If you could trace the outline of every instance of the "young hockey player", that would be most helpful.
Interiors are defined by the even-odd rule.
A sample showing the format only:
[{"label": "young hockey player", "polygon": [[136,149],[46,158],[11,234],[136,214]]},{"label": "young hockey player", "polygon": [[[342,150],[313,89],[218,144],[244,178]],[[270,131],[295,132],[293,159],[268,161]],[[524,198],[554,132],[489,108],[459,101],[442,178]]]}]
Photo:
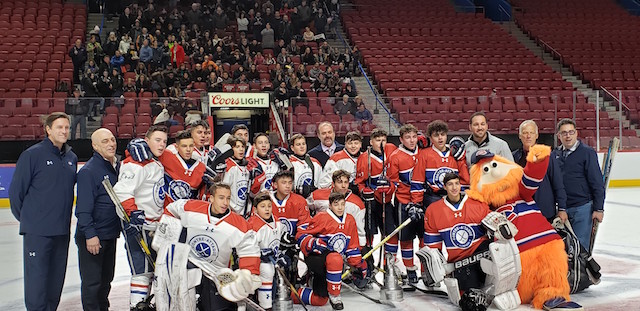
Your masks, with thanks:
[{"label": "young hockey player", "polygon": [[[340,169],[344,170],[349,173],[349,183],[355,185],[354,181],[356,176],[356,163],[361,151],[362,143],[362,136],[357,132],[349,132],[345,137],[345,148],[342,150],[333,154],[326,163],[318,183],[318,188],[327,188],[331,186],[333,172]],[[357,187],[353,187],[352,191],[357,190]]]},{"label": "young hockey player", "polygon": [[208,151],[205,147],[208,141],[207,131],[211,131],[209,124],[204,120],[199,120],[191,124],[188,129],[193,137],[195,146],[192,158],[207,164],[208,155]]},{"label": "young hockey player", "polygon": [[169,145],[160,157],[160,161],[163,165],[165,169],[165,185],[166,189],[165,206],[179,199],[195,199],[203,196],[206,185],[203,182],[203,176],[206,170],[205,164],[192,158],[195,145],[190,132],[185,130],[177,133],[175,144]]},{"label": "young hockey player", "polygon": [[245,142],[247,146],[248,146],[246,151],[245,152],[245,157],[248,158],[253,157],[254,153],[254,150],[249,140],[249,131],[248,127],[244,124],[237,124],[232,127],[230,134],[233,136],[236,136],[242,138]]},{"label": "young hockey player", "polygon": [[254,138],[253,143],[253,147],[254,153],[253,157],[257,162],[260,166],[265,175],[264,179],[260,185],[259,192],[264,190],[271,191],[272,189],[272,179],[274,175],[278,172],[279,166],[277,162],[271,159],[269,152],[270,152],[270,143],[267,134],[263,133],[257,133]]},{"label": "young hockey player", "polygon": [[[153,273],[153,263],[148,262],[143,251],[137,241],[139,234],[148,245],[151,240],[151,232],[155,231],[158,219],[162,216],[165,197],[164,188],[164,168],[158,159],[164,151],[167,143],[167,129],[162,126],[152,126],[147,132],[144,139],[153,156],[136,156],[140,158],[150,158],[142,162],[135,161],[129,154],[122,163],[118,180],[113,188],[130,219],[130,223],[123,224],[124,234],[126,241],[125,245],[132,274],[130,288],[130,305],[133,310],[146,310],[148,303],[147,299]],[[119,215],[122,219],[125,215]]]},{"label": "young hockey player", "polygon": [[[158,260],[158,267],[176,268],[172,263],[175,258],[171,256],[178,245],[188,245],[188,264],[177,268],[194,266],[200,269],[202,273],[199,295],[198,311],[235,310],[235,303],[246,298],[260,287],[260,254],[255,233],[248,222],[239,215],[230,211],[231,186],[217,182],[208,188],[209,194],[208,201],[192,200],[179,200],[167,206],[161,221],[161,226],[153,241],[153,247],[163,254]],[[172,291],[171,284],[181,286],[185,282],[191,285],[195,285],[190,278],[194,274],[186,272],[186,279],[166,277],[166,273],[172,276],[174,272],[164,268],[159,274],[158,284],[165,287],[156,290],[158,304],[174,304],[183,292],[179,290]],[[231,254],[233,250],[237,253],[239,270],[229,270]],[[185,310],[195,310],[195,292],[190,298],[180,301],[189,304],[189,308],[181,305]]]},{"label": "young hockey player", "polygon": [[385,213],[393,213],[393,208],[390,203],[395,191],[395,185],[388,180],[386,174],[386,168],[389,161],[389,156],[396,150],[396,146],[387,142],[387,132],[381,129],[376,128],[371,132],[370,139],[370,146],[367,152],[362,153],[358,158],[357,163],[357,173],[355,181],[366,204],[370,204],[369,211],[366,211],[365,228],[367,231],[367,245],[371,246],[373,239],[373,235],[377,233],[378,228],[382,234],[384,224],[382,216],[383,200],[387,210]]},{"label": "young hockey player", "polygon": [[349,264],[358,270],[354,275],[361,277],[367,274],[367,263],[362,260],[357,241],[357,230],[354,217],[345,212],[345,198],[343,194],[333,192],[329,197],[330,209],[316,215],[311,221],[308,228],[299,231],[296,237],[299,245],[305,256],[305,260],[311,275],[311,288],[305,287],[298,288],[298,293],[304,303],[316,306],[323,306],[329,300],[334,310],[340,310],[344,308],[340,294],[342,281],[341,277],[343,270],[343,256],[345,256]]},{"label": "young hockey player", "polygon": [[259,305],[266,310],[272,307],[272,288],[276,265],[286,270],[291,263],[291,259],[287,256],[279,252],[279,246],[282,235],[286,233],[284,225],[274,218],[272,214],[272,204],[270,196],[268,192],[264,191],[259,193],[255,198],[253,204],[254,208],[254,212],[248,221],[254,231],[256,232],[257,242],[261,252],[260,275],[262,283],[257,293]]},{"label": "young hockey player", "polygon": [[[233,156],[226,159],[226,169],[223,178],[223,183],[230,185],[232,190],[233,195],[231,201],[231,210],[248,219],[250,212],[248,201],[249,197],[249,191],[257,193],[264,175],[259,166],[247,167],[247,161],[244,157],[246,145],[245,141],[241,138],[236,136],[231,136],[227,141],[233,151]],[[257,181],[254,183],[250,182]]]},{"label": "young hockey player", "polygon": [[289,158],[294,170],[294,191],[306,198],[317,188],[322,171],[322,165],[315,159],[307,154],[307,149],[306,138],[300,134],[293,134],[289,140],[289,145],[293,153]]},{"label": "young hockey player", "polygon": [[[349,182],[350,174],[344,170],[340,169],[333,172],[331,188],[319,189],[313,192],[307,199],[309,210],[314,212],[316,214],[325,211],[329,208],[329,196],[334,192],[339,193],[345,196],[345,212],[353,216],[356,222],[359,240],[359,244],[362,248],[366,243],[365,228],[365,207],[363,202],[357,195],[353,194],[349,188],[350,183]],[[345,148],[348,148],[348,142]]]},{"label": "young hockey player", "polygon": [[446,123],[440,120],[436,120],[428,124],[427,131],[427,135],[430,139],[431,143],[431,147],[420,150],[414,175],[414,179],[419,182],[424,182],[424,193],[423,206],[426,208],[432,203],[439,200],[446,195],[446,190],[444,189],[443,178],[447,173],[453,172],[460,176],[460,182],[463,190],[468,189],[469,183],[469,175],[465,157],[464,146],[465,141],[459,137],[453,137],[447,146],[447,139],[448,127]]},{"label": "young hockey player", "polygon": [[[485,293],[492,291],[490,296],[496,296],[496,306],[504,310],[505,305],[503,299],[509,300],[517,297],[516,287],[519,274],[519,253],[513,237],[518,231],[503,215],[490,211],[488,204],[472,199],[461,192],[460,178],[456,173],[450,172],[445,174],[442,180],[446,196],[432,204],[426,211],[424,217],[424,242],[426,246],[416,253],[423,264],[422,275],[425,286],[438,286],[440,281],[444,281],[451,301],[460,305],[464,311],[473,311],[488,307],[491,301],[485,299]],[[488,278],[481,265],[482,260],[482,265],[494,270],[492,278]],[[447,262],[441,252],[444,246],[448,255]],[[494,248],[498,250],[500,257],[493,253]],[[498,243],[493,243],[493,237],[497,239]],[[461,300],[460,292],[464,293]],[[485,285],[485,279],[490,283]],[[447,268],[446,262],[451,263]]]}]

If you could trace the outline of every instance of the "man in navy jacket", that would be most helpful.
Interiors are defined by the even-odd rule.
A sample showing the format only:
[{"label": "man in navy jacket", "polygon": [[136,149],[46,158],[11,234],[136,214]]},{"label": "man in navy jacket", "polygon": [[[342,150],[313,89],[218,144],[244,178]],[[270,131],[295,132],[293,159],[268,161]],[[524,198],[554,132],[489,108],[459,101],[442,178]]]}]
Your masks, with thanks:
[{"label": "man in navy jacket", "polygon": [[94,156],[78,171],[77,200],[75,213],[78,219],[75,238],[78,249],[79,268],[81,279],[81,299],[84,310],[108,310],[109,306],[108,296],[111,288],[110,284],[114,276],[116,253],[116,241],[121,231],[120,220],[116,213],[114,205],[102,184],[103,180],[108,179],[112,186],[117,182],[120,164],[116,156],[117,143],[115,137],[108,129],[100,128],[93,133],[91,137]]},{"label": "man in navy jacket", "polygon": [[590,239],[593,220],[602,221],[604,212],[603,208],[605,193],[603,178],[595,150],[579,141],[575,122],[570,119],[561,119],[557,126],[557,134],[562,144],[552,152],[551,157],[557,159],[562,171],[567,200],[567,210],[559,210],[558,215],[563,221],[569,219],[574,231],[580,242],[586,249],[590,249]]},{"label": "man in navy jacket", "polygon": [[[543,214],[547,219],[551,223],[557,214],[558,210],[566,210],[566,193],[564,188],[563,177],[557,160],[552,157],[550,159],[546,174],[534,195],[534,199]],[[524,120],[519,127],[519,137],[522,143],[522,147],[512,152],[515,162],[524,167],[526,164],[526,158],[530,147],[536,143],[538,136],[538,128],[536,123],[532,120]]]},{"label": "man in navy jacket", "polygon": [[335,133],[333,127],[331,123],[326,121],[320,123],[317,130],[318,134],[318,138],[320,139],[320,144],[309,151],[308,154],[319,161],[323,167],[333,153],[340,151],[344,149],[344,145],[335,142]]},{"label": "man in navy jacket", "polygon": [[54,112],[45,119],[45,130],[48,136],[43,141],[29,148],[20,155],[9,190],[11,211],[20,224],[19,232],[23,237],[24,279],[25,306],[27,310],[56,310],[60,300],[66,270],[69,244],[71,215],[74,197],[74,186],[76,182],[77,156],[66,143],[69,135],[70,123],[69,115],[59,112]]}]

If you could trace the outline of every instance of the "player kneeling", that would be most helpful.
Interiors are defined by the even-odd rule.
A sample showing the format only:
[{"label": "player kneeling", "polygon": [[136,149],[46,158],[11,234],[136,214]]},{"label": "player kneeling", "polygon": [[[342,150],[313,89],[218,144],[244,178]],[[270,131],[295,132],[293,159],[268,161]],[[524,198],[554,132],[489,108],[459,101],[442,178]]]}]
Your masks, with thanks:
[{"label": "player kneeling", "polygon": [[[458,175],[454,173],[446,173],[442,182],[447,193],[446,197],[433,203],[427,210],[424,217],[425,229],[424,240],[426,246],[416,253],[423,266],[422,272],[423,280],[426,286],[438,286],[441,281],[445,283],[450,300],[466,311],[476,311],[485,310],[493,302],[501,310],[515,309],[521,303],[516,288],[521,271],[519,252],[513,238],[518,230],[502,214],[491,212],[487,204],[472,199],[460,192],[461,187]],[[443,244],[448,253],[448,264],[441,251]]]},{"label": "player kneeling", "polygon": [[[247,221],[237,214],[229,211],[231,191],[229,185],[218,183],[209,187],[209,201],[191,200],[178,200],[168,205],[160,221],[159,227],[153,240],[152,247],[158,250],[157,268],[158,272],[154,291],[158,310],[196,310],[196,285],[200,284],[200,299],[197,304],[198,310],[205,311],[235,309],[235,302],[244,301],[251,304],[246,298],[260,287],[260,257],[255,233]],[[233,248],[239,257],[239,269],[233,270],[228,268]]]},{"label": "player kneeling", "polygon": [[367,264],[362,259],[359,249],[358,234],[355,220],[353,216],[345,213],[345,198],[343,194],[333,192],[329,197],[329,210],[320,213],[313,217],[308,228],[299,231],[296,237],[301,249],[306,256],[305,261],[309,269],[311,278],[310,282],[311,288],[302,287],[297,291],[304,303],[316,306],[321,306],[327,303],[327,296],[334,310],[340,310],[344,309],[340,294],[342,281],[341,277],[343,270],[343,255],[347,257],[348,263],[359,271],[353,275],[361,279],[368,274]]}]

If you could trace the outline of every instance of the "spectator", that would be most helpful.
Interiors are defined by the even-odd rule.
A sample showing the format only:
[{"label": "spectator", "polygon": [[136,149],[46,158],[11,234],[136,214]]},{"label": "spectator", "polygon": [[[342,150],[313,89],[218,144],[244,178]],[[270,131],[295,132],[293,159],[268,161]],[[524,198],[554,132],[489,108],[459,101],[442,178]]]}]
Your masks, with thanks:
[{"label": "spectator", "polygon": [[218,92],[222,91],[222,80],[221,78],[217,76],[215,72],[211,72],[207,80],[207,91],[210,92]]},{"label": "spectator", "polygon": [[357,93],[353,88],[351,84],[352,83],[347,83],[343,92],[342,91],[342,95],[347,95],[351,98],[355,98],[357,95]]},{"label": "spectator", "polygon": [[150,64],[153,58],[153,50],[149,45],[149,40],[145,39],[141,48],[140,49],[140,56],[139,54],[140,61],[146,65]]},{"label": "spectator", "polygon": [[562,145],[553,151],[550,157],[558,159],[562,173],[567,199],[566,210],[559,210],[558,215],[564,223],[568,219],[580,243],[585,249],[590,250],[590,239],[593,221],[603,221],[605,190],[602,174],[599,167],[597,155],[594,150],[577,139],[578,135],[575,122],[570,119],[563,119],[558,122],[557,133]]},{"label": "spectator", "polygon": [[317,93],[321,92],[325,92],[329,91],[326,78],[325,77],[323,74],[319,74],[317,79],[313,82],[312,89],[313,91]]},{"label": "spectator", "polygon": [[136,39],[142,34],[142,30],[139,19],[136,19],[129,33],[130,36],[134,45],[135,45],[136,50],[139,50],[138,46],[134,40],[138,40]]},{"label": "spectator", "polygon": [[359,64],[361,63],[362,59],[362,55],[360,51],[357,46],[354,45],[354,46],[351,52],[352,58],[354,63],[353,64],[353,75],[356,76],[360,76],[361,72],[359,68]]},{"label": "spectator", "polygon": [[317,9],[317,14],[315,16],[314,22],[314,26],[318,34],[324,34],[327,23],[327,18],[324,14],[323,10],[319,9],[318,11]]},{"label": "spectator", "polygon": [[116,51],[119,47],[119,43],[117,38],[115,32],[110,32],[109,37],[108,35],[107,41],[104,45],[103,49],[105,54],[109,56],[114,56]]},{"label": "spectator", "polygon": [[353,109],[352,107],[352,103],[349,99],[349,95],[344,95],[341,101],[334,104],[334,113],[342,117],[344,115],[351,113]]},{"label": "spectator", "polygon": [[296,40],[295,39],[291,39],[287,49],[288,54],[292,55],[293,56],[301,55],[303,51],[302,50],[298,45]]},{"label": "spectator", "polygon": [[[469,129],[472,133],[465,144],[465,152],[468,154],[472,154],[479,149],[488,149],[493,153],[501,156],[513,162],[513,157],[507,143],[503,140],[490,134],[487,130],[488,128],[486,116],[483,112],[476,112],[471,115],[469,122]],[[467,164],[470,169],[471,167],[471,157],[467,157]]]},{"label": "spectator", "polygon": [[275,46],[275,37],[273,29],[271,28],[271,24],[267,23],[266,23],[265,27],[266,28],[261,31],[262,41],[262,47],[268,49],[273,49]]},{"label": "spectator", "polygon": [[276,60],[276,62],[284,67],[284,66],[289,64],[292,62],[291,58],[288,54],[286,48],[281,48],[280,52]]},{"label": "spectator", "polygon": [[111,57],[110,61],[112,68],[117,70],[120,74],[122,71],[121,66],[123,66],[125,62],[125,58],[121,55],[119,50],[116,50],[115,53],[116,54],[112,57]]},{"label": "spectator", "polygon": [[87,50],[87,60],[94,60],[98,58],[102,57],[103,51],[102,47],[100,43],[96,41],[96,35],[92,35],[88,44],[87,42],[86,52]]},{"label": "spectator", "polygon": [[81,72],[85,65],[85,63],[88,59],[87,52],[80,39],[76,39],[75,44],[69,51],[69,55],[72,61],[73,65],[73,83],[76,84],[80,82],[81,76]]},{"label": "spectator", "polygon": [[111,96],[112,97],[119,97],[123,95],[123,85],[124,85],[122,76],[121,76],[119,71],[115,68],[112,69],[112,74],[110,82]]},{"label": "spectator", "polygon": [[320,75],[321,76],[324,76],[324,72],[319,68],[319,64],[317,63],[315,63],[312,68],[312,69],[309,70],[309,77],[311,81],[314,81],[318,79]]},{"label": "spectator", "polygon": [[222,34],[226,28],[229,22],[227,17],[224,13],[222,7],[218,6],[214,15],[212,23],[216,30],[219,35],[223,35]]},{"label": "spectator", "polygon": [[253,63],[250,67],[250,68],[246,75],[248,80],[251,82],[259,82],[260,80],[260,73],[257,69],[257,66],[254,64]]},{"label": "spectator", "polygon": [[208,75],[202,68],[202,66],[200,63],[196,63],[193,71],[191,77],[192,75],[192,80],[195,82],[205,82],[206,79]]},{"label": "spectator", "polygon": [[121,34],[125,34],[129,33],[132,27],[135,22],[135,17],[131,12],[129,7],[124,8],[124,13],[120,15],[119,20],[119,33]]},{"label": "spectator", "polygon": [[149,40],[149,42],[152,46],[156,41],[153,36],[148,33],[148,29],[146,27],[142,27],[141,32],[136,39],[136,47],[139,51],[144,41],[145,40]]},{"label": "spectator", "polygon": [[71,115],[72,119],[71,128],[71,140],[76,140],[76,130],[78,125],[80,125],[80,139],[86,139],[87,131],[88,102],[81,98],[81,91],[79,88],[75,88],[73,92],[73,97],[67,99],[67,105],[65,109],[67,114]]},{"label": "spectator", "polygon": [[100,68],[96,65],[94,60],[90,60],[92,61],[87,62],[84,70],[84,74],[93,73],[95,74],[98,73],[99,69]]},{"label": "spectator", "polygon": [[128,55],[131,48],[131,39],[128,33],[125,33],[122,37],[120,41],[118,49],[122,55]]},{"label": "spectator", "polygon": [[283,81],[279,83],[279,87],[274,91],[274,96],[276,100],[276,101],[280,102],[281,101],[288,100],[289,98],[289,90],[288,90],[285,82]]},{"label": "spectator", "polygon": [[262,41],[262,37],[261,32],[264,28],[263,25],[264,22],[261,15],[261,12],[256,12],[256,14],[253,20],[253,24],[252,25],[254,36],[253,35],[254,41]]},{"label": "spectator", "polygon": [[242,11],[237,19],[237,30],[240,32],[248,32],[248,29],[249,21],[246,17],[246,15],[244,11]]},{"label": "spectator", "polygon": [[303,41],[306,42],[315,42],[315,34],[311,31],[310,27],[305,27],[305,30],[303,34]]},{"label": "spectator", "polygon": [[[554,157],[550,157],[546,174],[539,186],[534,195],[534,199],[543,214],[551,224],[558,213],[558,210],[562,211],[566,211],[566,203],[567,199],[564,187],[562,173],[558,163],[559,161]],[[524,120],[519,127],[519,137],[522,143],[522,147],[513,151],[514,161],[523,167],[527,164],[526,160],[529,148],[535,144],[538,138],[538,128],[536,123],[532,120]]]},{"label": "spectator", "polygon": [[198,24],[202,17],[202,12],[200,11],[199,4],[194,2],[191,6],[191,10],[186,13],[185,16],[186,19],[190,26],[191,25]]},{"label": "spectator", "polygon": [[316,57],[312,52],[311,48],[307,46],[304,51],[304,52],[301,56],[301,60],[302,64],[307,65],[316,65],[318,62]]},{"label": "spectator", "polygon": [[19,234],[23,236],[24,288],[25,305],[27,310],[57,310],[63,287],[67,264],[69,245],[72,207],[74,203],[74,187],[76,183],[77,157],[67,143],[70,123],[68,115],[60,112],[54,112],[46,117],[44,126],[47,137],[41,142],[29,148],[20,155],[9,188],[9,199],[12,214],[20,222]]},{"label": "spectator", "polygon": [[308,82],[310,81],[309,74],[308,74],[304,65],[305,64],[300,64],[297,68],[296,73],[298,80],[302,81],[303,82]]},{"label": "spectator", "polygon": [[133,78],[127,78],[127,80],[124,86],[123,87],[123,91],[124,93],[131,92],[135,92],[137,95],[137,90],[135,82]]},{"label": "spectator", "polygon": [[308,154],[319,161],[323,167],[326,163],[331,155],[335,153],[344,149],[344,145],[339,143],[335,142],[335,134],[332,123],[324,121],[319,124],[317,130],[318,137],[320,140],[320,144],[309,151]]},{"label": "spectator", "polygon": [[176,42],[175,42],[171,48],[170,47],[171,63],[172,63],[174,67],[180,67],[180,65],[184,63],[185,59],[185,54],[184,50],[182,46]]},{"label": "spectator", "polygon": [[294,85],[290,92],[290,101],[294,109],[296,105],[303,105],[307,107],[309,106],[309,99],[308,101],[306,92],[302,86],[300,81],[297,81]]},{"label": "spectator", "polygon": [[307,1],[306,0],[302,0],[300,6],[297,7],[297,13],[299,17],[301,24],[307,25],[311,21],[312,13],[311,8],[307,5]]},{"label": "spectator", "polygon": [[85,99],[89,102],[89,112],[88,110],[89,121],[93,121],[93,115],[97,115],[97,113],[94,114],[94,106],[98,103],[98,112],[102,115],[104,108],[104,104],[105,100],[101,96],[99,91],[97,87],[97,76],[93,73],[86,73],[82,81],[82,87],[84,91],[84,95]]},{"label": "spectator", "polygon": [[350,78],[351,75],[349,70],[346,67],[344,62],[340,62],[338,66],[338,70],[337,71],[338,75],[342,78]]},{"label": "spectator", "polygon": [[261,52],[257,52],[253,60],[255,65],[261,65],[265,64],[265,59]]},{"label": "spectator", "polygon": [[138,76],[136,83],[136,88],[138,93],[141,93],[151,91],[151,82],[147,77],[145,74]]},{"label": "spectator", "polygon": [[157,70],[158,69],[163,67],[163,59],[167,59],[168,62],[169,54],[169,50],[167,45],[166,52],[165,54],[164,44],[160,46],[158,45],[158,41],[156,40],[157,41],[153,41],[152,46],[152,59],[150,63],[150,71],[153,72]]},{"label": "spectator", "polygon": [[286,15],[282,16],[282,20],[280,28],[281,33],[280,36],[286,42],[291,41],[294,34],[294,32],[293,25],[289,16]]},{"label": "spectator", "polygon": [[271,53],[267,53],[265,56],[264,63],[262,64],[267,65],[271,65],[276,64],[276,60],[275,59]]},{"label": "spectator", "polygon": [[103,58],[101,63],[100,63],[98,71],[99,71],[99,75],[104,75],[105,71],[107,74],[107,76],[110,72],[112,67],[110,61],[110,57],[106,55]]},{"label": "spectator", "polygon": [[366,107],[364,103],[361,100],[360,96],[356,96],[355,99],[357,105],[357,109],[358,109],[355,113],[355,120],[358,121],[371,123],[373,121],[373,117],[371,113]]}]

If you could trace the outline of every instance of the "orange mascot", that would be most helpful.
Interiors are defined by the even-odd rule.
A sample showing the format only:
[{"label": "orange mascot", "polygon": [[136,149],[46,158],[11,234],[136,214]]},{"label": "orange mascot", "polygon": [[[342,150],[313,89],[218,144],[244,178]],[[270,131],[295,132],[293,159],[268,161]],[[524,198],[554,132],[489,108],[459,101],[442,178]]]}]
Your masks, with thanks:
[{"label": "orange mascot", "polygon": [[535,145],[530,148],[524,169],[517,164],[482,148],[472,155],[471,180],[470,190],[465,191],[469,197],[488,204],[492,209],[505,215],[518,229],[515,239],[520,252],[522,272],[517,288],[522,303],[531,303],[536,309],[555,310],[582,310],[581,305],[570,301],[570,289],[567,277],[568,273],[568,260],[563,241],[541,213],[532,197],[546,174],[551,148],[543,145]]}]

